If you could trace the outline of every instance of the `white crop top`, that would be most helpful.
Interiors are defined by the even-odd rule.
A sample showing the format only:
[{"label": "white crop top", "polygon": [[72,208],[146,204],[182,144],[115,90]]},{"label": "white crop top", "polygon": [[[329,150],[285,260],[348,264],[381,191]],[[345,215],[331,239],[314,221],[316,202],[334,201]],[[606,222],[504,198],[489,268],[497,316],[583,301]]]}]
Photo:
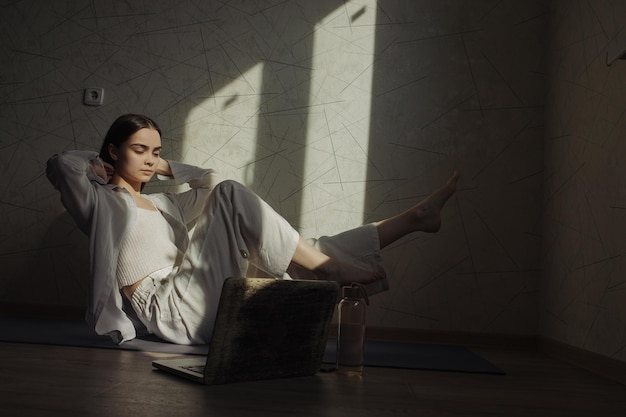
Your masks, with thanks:
[{"label": "white crop top", "polygon": [[116,274],[120,289],[125,286],[132,285],[156,271],[176,264],[179,252],[174,243],[174,233],[172,228],[163,216],[160,211],[138,208],[136,221],[121,245]]}]

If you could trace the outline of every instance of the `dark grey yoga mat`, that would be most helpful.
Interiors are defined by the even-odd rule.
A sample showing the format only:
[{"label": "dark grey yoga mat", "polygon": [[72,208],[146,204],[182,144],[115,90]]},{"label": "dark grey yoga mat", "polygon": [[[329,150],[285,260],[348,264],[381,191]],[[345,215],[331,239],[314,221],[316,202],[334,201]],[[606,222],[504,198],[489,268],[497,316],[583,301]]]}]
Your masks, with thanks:
[{"label": "dark grey yoga mat", "polygon": [[[480,373],[504,375],[505,372],[476,354],[464,346],[420,343],[409,343],[365,340],[364,345],[364,362],[366,366],[440,371]],[[326,364],[334,364],[336,360],[336,340],[332,339],[328,341],[323,361]]]},{"label": "dark grey yoga mat", "polygon": [[[108,336],[98,336],[83,322],[79,320],[42,319],[22,318],[0,318],[0,341],[6,342],[118,349],[163,353],[205,355],[208,350],[208,345],[187,346],[168,343],[151,336],[137,339],[118,345],[114,344]],[[364,347],[365,366],[457,372],[482,373],[504,375],[503,371],[474,353],[464,346],[433,344],[366,341]],[[330,338],[327,343],[323,363],[334,365],[336,341]]]},{"label": "dark grey yoga mat", "polygon": [[91,347],[179,354],[187,354],[206,355],[209,346],[204,345],[188,346],[169,343],[152,336],[142,337],[117,345],[107,336],[99,336],[84,322],[79,320],[14,318],[0,318],[0,341],[9,342],[55,345],[83,347]]}]

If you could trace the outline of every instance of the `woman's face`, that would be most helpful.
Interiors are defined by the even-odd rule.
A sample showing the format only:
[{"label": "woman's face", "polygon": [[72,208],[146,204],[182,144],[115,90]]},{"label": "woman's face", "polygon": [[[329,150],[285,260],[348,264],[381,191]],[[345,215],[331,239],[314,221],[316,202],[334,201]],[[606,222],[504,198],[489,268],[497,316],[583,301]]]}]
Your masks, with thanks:
[{"label": "woman's face", "polygon": [[149,181],[155,172],[160,158],[161,146],[161,138],[157,130],[147,128],[142,128],[131,136],[117,148],[110,144],[109,151],[115,163],[115,175],[120,177],[134,187]]}]

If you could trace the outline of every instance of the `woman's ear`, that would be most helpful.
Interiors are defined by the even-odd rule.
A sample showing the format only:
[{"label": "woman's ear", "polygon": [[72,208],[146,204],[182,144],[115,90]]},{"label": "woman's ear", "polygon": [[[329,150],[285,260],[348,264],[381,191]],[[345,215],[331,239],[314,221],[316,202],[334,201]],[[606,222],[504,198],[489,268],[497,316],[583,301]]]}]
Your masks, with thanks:
[{"label": "woman's ear", "polygon": [[109,144],[108,147],[108,151],[110,156],[113,161],[117,161],[118,157],[117,153],[117,149],[113,144]]}]

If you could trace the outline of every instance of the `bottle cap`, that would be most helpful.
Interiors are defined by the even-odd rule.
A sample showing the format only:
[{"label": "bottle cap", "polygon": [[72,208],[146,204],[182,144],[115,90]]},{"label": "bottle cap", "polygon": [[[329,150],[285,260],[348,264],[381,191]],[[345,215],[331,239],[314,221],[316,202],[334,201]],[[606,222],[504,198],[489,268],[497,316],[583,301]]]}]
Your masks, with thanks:
[{"label": "bottle cap", "polygon": [[342,289],[342,298],[360,299],[364,299],[367,305],[369,305],[369,300],[367,292],[362,284],[354,282],[349,286],[344,286]]}]

